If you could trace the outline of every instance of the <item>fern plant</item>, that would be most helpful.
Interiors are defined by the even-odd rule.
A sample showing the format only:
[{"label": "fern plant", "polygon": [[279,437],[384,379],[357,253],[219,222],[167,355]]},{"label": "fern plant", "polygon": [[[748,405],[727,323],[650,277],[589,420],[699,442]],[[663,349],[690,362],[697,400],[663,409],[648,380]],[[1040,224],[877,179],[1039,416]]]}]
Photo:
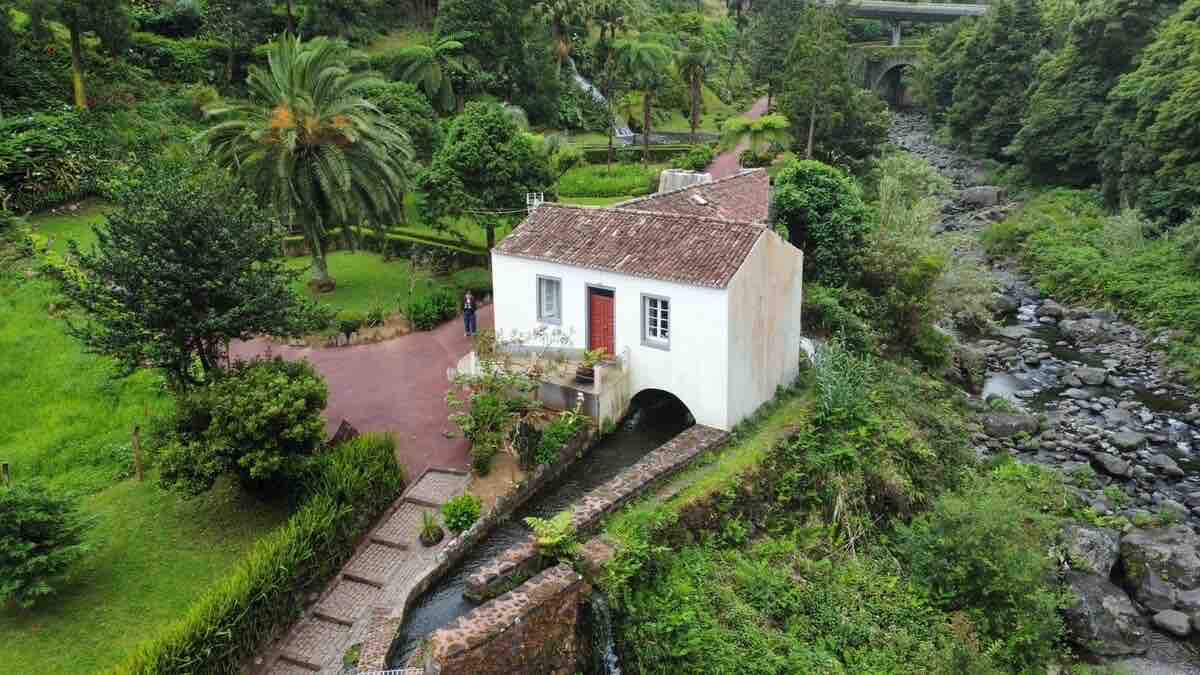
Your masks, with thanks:
[{"label": "fern plant", "polygon": [[576,531],[570,511],[563,511],[549,519],[530,517],[525,518],[525,523],[532,530],[538,550],[544,557],[560,560],[568,560],[572,558],[580,546],[576,538]]}]

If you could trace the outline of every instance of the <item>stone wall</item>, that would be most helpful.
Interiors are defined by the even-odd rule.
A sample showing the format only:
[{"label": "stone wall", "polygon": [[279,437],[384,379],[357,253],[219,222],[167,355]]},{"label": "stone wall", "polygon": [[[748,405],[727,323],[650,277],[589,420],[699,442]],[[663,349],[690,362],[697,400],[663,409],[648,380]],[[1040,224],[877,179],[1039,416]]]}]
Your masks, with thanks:
[{"label": "stone wall", "polygon": [[446,545],[438,554],[436,564],[413,582],[402,602],[394,606],[373,611],[358,666],[359,670],[365,671],[386,669],[388,654],[403,625],[405,616],[412,604],[435,582],[454,566],[498,525],[503,522],[530,497],[546,485],[555,480],[594,444],[595,435],[588,429],[567,442],[561,450],[557,462],[537,467],[526,479],[509,492],[499,498],[491,509],[480,518],[473,526]]},{"label": "stone wall", "polygon": [[[702,454],[725,444],[729,438],[727,432],[700,425],[694,425],[619,474],[608,482],[584,496],[571,507],[576,531],[581,535],[589,533],[597,527],[602,517],[614,511],[656,483],[676,473]],[[541,569],[543,562],[531,536],[503,552],[467,579],[464,595],[477,601],[495,597],[515,586]]]},{"label": "stone wall", "polygon": [[555,675],[570,675],[578,671],[580,609],[592,587],[566,564],[560,564],[537,575],[513,591],[482,606],[432,634],[426,649],[425,675],[482,675],[520,673]]}]

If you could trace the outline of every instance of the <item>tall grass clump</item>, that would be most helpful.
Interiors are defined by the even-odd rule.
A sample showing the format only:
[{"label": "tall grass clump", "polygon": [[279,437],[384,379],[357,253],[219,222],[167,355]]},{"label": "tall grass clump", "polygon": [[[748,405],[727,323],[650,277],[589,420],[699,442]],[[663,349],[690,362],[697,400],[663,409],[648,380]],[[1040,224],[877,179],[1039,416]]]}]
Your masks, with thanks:
[{"label": "tall grass clump", "polygon": [[313,493],[285,525],[260,541],[227,579],[200,598],[184,618],[141,647],[133,657],[110,672],[114,675],[186,673],[240,673],[245,661],[301,614],[307,591],[327,581],[350,556],[360,535],[403,489],[404,474],[395,457],[395,444],[390,436],[372,434],[359,437],[335,449],[321,459],[312,478]]},{"label": "tall grass clump", "polygon": [[567,171],[560,179],[558,185],[558,193],[560,197],[600,197],[639,196],[650,194],[656,189],[658,177],[662,167],[656,165],[628,164],[615,164],[611,168],[604,165],[583,165]]}]

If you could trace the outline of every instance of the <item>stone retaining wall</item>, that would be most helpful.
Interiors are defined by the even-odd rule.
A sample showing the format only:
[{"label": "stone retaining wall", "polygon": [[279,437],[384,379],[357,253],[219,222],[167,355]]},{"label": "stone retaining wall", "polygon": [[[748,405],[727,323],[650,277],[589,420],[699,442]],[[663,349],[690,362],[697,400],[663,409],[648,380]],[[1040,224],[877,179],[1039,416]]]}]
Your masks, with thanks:
[{"label": "stone retaining wall", "polygon": [[511,491],[498,498],[494,506],[469,529],[448,543],[438,554],[434,565],[428,569],[412,584],[403,600],[391,607],[375,609],[372,614],[358,665],[360,671],[383,670],[387,668],[387,657],[403,625],[405,616],[413,603],[435,582],[454,566],[499,524],[503,522],[530,497],[547,484],[555,480],[593,445],[595,438],[591,430],[587,430],[566,443],[560,451],[558,461],[548,465],[539,466]]},{"label": "stone retaining wall", "polygon": [[[619,508],[654,484],[676,473],[702,454],[725,444],[730,436],[724,431],[700,425],[695,425],[648,454],[644,458],[580,499],[573,506],[573,520],[577,533],[581,535],[589,533],[598,526],[602,517]],[[537,550],[531,536],[500,554],[466,579],[464,595],[476,601],[497,597],[540,571],[545,564]]]},{"label": "stone retaining wall", "polygon": [[579,642],[577,638],[581,606],[592,588],[569,565],[560,564],[537,575],[513,591],[474,610],[431,636],[426,649],[425,675],[482,675],[518,673],[536,673],[570,675],[577,672]]}]

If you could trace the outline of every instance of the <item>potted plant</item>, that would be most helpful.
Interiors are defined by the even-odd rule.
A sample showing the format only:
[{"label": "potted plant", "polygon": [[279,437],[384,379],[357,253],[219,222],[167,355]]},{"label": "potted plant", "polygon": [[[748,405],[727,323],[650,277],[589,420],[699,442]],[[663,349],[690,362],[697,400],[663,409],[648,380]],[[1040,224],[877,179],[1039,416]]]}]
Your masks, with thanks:
[{"label": "potted plant", "polygon": [[419,535],[419,540],[422,545],[426,547],[431,547],[436,545],[444,538],[444,532],[434,516],[428,512],[422,512],[422,526]]},{"label": "potted plant", "polygon": [[605,356],[605,349],[599,349],[595,350],[585,350],[582,361],[576,370],[576,382],[592,384],[595,380],[595,366],[601,362]]}]

